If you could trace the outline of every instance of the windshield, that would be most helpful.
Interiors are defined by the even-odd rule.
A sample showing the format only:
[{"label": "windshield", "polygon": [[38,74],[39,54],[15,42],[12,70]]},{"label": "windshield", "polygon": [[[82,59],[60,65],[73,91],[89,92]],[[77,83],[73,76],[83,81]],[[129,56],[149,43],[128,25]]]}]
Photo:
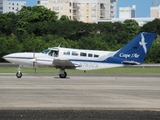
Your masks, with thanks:
[{"label": "windshield", "polygon": [[51,49],[46,49],[42,51],[43,54],[47,54],[50,50]]}]

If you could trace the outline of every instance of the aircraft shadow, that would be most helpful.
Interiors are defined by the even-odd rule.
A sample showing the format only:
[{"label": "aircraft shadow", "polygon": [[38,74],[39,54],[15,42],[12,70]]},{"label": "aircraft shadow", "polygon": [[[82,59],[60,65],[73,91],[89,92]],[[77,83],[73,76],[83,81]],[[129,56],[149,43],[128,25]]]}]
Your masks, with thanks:
[{"label": "aircraft shadow", "polygon": [[70,77],[62,78],[61,78],[57,76],[58,77],[54,77],[54,78],[62,80],[70,79]]}]

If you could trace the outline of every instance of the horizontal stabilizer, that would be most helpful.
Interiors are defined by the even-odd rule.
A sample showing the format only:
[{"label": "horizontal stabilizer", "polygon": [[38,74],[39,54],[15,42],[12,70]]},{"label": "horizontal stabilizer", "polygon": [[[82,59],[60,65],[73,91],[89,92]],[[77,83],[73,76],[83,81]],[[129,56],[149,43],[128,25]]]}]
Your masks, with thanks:
[{"label": "horizontal stabilizer", "polygon": [[140,63],[133,61],[123,61],[123,64],[128,65],[140,65]]}]

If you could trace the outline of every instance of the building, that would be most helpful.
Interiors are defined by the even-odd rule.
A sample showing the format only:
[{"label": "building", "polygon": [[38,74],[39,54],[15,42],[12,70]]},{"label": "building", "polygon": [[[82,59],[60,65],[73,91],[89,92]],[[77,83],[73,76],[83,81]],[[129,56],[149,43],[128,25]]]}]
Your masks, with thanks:
[{"label": "building", "polygon": [[63,15],[65,15],[69,17],[69,19],[76,19],[80,21],[87,22],[97,22],[97,20],[102,19],[106,19],[115,18],[116,16],[116,10],[117,0],[37,0],[37,4],[40,5],[42,5],[49,9],[50,9],[58,13],[58,18],[59,18]]},{"label": "building", "polygon": [[[156,18],[130,18],[127,20],[134,20],[140,25],[138,26],[142,26],[148,22],[152,21]],[[126,20],[128,19],[125,18],[111,18],[113,19],[108,19],[100,20],[96,21],[99,23],[104,22],[114,22],[112,23],[117,22],[121,22],[122,23]]]},{"label": "building", "polygon": [[136,6],[134,5],[131,7],[120,7],[119,10],[119,18],[135,18],[136,16]]},{"label": "building", "polygon": [[119,10],[119,18],[115,18],[100,20],[100,18],[97,22],[99,23],[104,22],[119,22],[123,23],[124,21],[128,19],[129,20],[134,20],[140,25],[138,26],[142,26],[148,22],[152,21],[153,20],[154,20],[153,16],[152,18],[136,18],[136,6],[134,5],[131,7],[120,7]]},{"label": "building", "polygon": [[[136,18],[136,6],[134,5],[131,7],[120,7],[119,10],[119,18],[104,19],[102,19],[104,20],[100,19],[97,21],[98,23],[105,22],[114,22],[112,23],[117,22],[121,22],[122,23],[126,20],[134,20],[140,25],[138,26],[142,26],[148,22],[152,21],[156,18],[152,16],[149,18],[150,17],[146,18],[148,17],[144,18]],[[154,9],[156,8],[151,8]],[[159,10],[160,12],[160,9]]]},{"label": "building", "polygon": [[109,9],[108,10],[110,14],[110,18],[116,18],[117,11],[116,13],[117,9],[117,4],[118,0],[109,0],[110,4],[106,7],[110,8],[109,7],[111,8]]},{"label": "building", "polygon": [[19,10],[24,6],[26,5],[26,2],[20,1],[6,0],[0,0],[0,13],[14,12],[15,13]]},{"label": "building", "polygon": [[156,18],[160,18],[160,6],[158,4],[159,1],[158,0],[154,1],[156,0],[152,0],[152,7],[150,9],[150,17]]},{"label": "building", "polygon": [[156,6],[158,7],[151,7],[150,10],[150,17],[155,18],[160,18],[160,6]]}]

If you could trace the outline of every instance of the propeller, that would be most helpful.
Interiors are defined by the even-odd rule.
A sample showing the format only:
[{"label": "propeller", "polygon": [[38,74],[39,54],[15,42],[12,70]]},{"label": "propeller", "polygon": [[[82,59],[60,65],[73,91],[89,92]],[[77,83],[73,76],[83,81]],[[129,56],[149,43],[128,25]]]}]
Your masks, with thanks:
[{"label": "propeller", "polygon": [[36,74],[36,60],[35,55],[35,51],[34,49],[33,56],[33,67]]}]

